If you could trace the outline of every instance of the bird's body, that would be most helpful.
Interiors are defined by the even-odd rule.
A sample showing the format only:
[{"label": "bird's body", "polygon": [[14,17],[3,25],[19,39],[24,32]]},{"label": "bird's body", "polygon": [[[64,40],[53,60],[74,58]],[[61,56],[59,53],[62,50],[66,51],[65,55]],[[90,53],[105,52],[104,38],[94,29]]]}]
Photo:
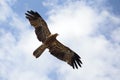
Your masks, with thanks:
[{"label": "bird's body", "polygon": [[54,56],[61,60],[65,61],[66,62],[71,66],[74,68],[76,68],[74,67],[78,68],[78,64],[81,68],[82,61],[81,63],[80,56],[73,51],[69,48],[64,45],[55,38],[59,35],[57,33],[53,34],[52,35],[48,28],[46,23],[43,19],[38,13],[31,10],[32,11],[27,11],[26,16],[26,17],[30,22],[31,25],[35,28],[35,32],[39,41],[43,42],[42,43],[33,53],[33,55],[37,58],[43,53],[46,48],[48,48],[50,53]]}]

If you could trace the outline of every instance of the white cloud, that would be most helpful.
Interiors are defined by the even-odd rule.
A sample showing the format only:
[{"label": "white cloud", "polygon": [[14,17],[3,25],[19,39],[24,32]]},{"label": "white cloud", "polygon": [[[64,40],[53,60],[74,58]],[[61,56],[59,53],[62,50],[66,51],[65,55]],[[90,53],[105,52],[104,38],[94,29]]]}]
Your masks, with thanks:
[{"label": "white cloud", "polygon": [[[1,66],[0,73],[0,79],[5,80],[7,79],[12,80],[17,80],[15,79],[22,80],[33,80],[33,79],[37,80],[41,78],[41,79],[45,80],[49,80],[49,78],[44,74],[47,74],[49,69],[50,70],[52,69],[47,65],[51,65],[52,62],[47,59],[48,57],[43,56],[43,59],[46,58],[46,64],[44,64],[44,59],[43,61],[38,59],[37,61],[32,55],[32,53],[40,44],[36,38],[35,34],[31,30],[28,25],[28,22],[25,21],[25,17],[23,20],[22,17],[19,17],[19,14],[18,14],[12,10],[11,6],[10,6],[13,0],[3,0],[1,1],[0,2],[0,8],[1,12],[0,15],[3,15],[1,16],[0,17],[0,21],[1,25],[4,25],[5,22],[7,25],[7,27],[0,27],[0,39],[1,37],[0,43],[1,47],[0,45],[0,68]],[[10,20],[7,19],[10,18]],[[18,39],[15,38],[18,37]],[[40,71],[38,70],[39,68],[40,70]],[[11,29],[13,30],[8,30]],[[43,64],[45,65],[40,65]],[[39,64],[40,63],[42,64]]]},{"label": "white cloud", "polygon": [[[2,0],[0,3],[0,7],[2,18],[0,15],[0,22],[5,22],[11,27],[16,30],[16,34],[19,33],[19,35],[18,36],[12,33],[12,31],[8,31],[2,28],[0,28],[0,39],[1,37],[0,44],[0,68],[1,66],[0,73],[0,79],[2,78],[3,80],[7,79],[12,80],[40,80],[38,79],[45,80],[54,80],[52,79],[56,78],[59,80],[81,80],[79,79],[86,80],[114,80],[112,79],[118,80],[120,79],[119,75],[120,73],[120,69],[119,71],[120,66],[119,62],[120,58],[120,44],[119,46],[120,41],[119,36],[120,32],[119,28],[115,28],[113,31],[112,29],[109,35],[111,38],[115,43],[112,43],[111,40],[108,40],[105,35],[101,34],[99,30],[100,26],[104,29],[106,27],[106,23],[110,23],[107,27],[111,24],[119,27],[120,23],[119,20],[120,18],[115,15],[112,14],[104,8],[104,10],[100,10],[92,7],[85,2],[84,1],[80,2],[78,1],[80,0],[72,1],[72,2],[69,0],[61,6],[57,4],[57,0],[54,1],[56,1],[55,5],[51,5],[53,6],[48,13],[49,16],[47,21],[50,29],[52,33],[59,33],[58,39],[66,45],[68,46],[80,55],[82,59],[83,63],[82,67],[77,70],[73,70],[70,66],[59,60],[49,54],[48,50],[46,50],[42,56],[38,59],[36,59],[32,56],[32,52],[41,44],[36,38],[34,31],[29,28],[30,25],[23,18],[18,16],[19,14],[15,13],[10,6],[12,1],[13,0]],[[11,21],[6,20],[9,16],[11,19]],[[93,3],[95,7],[97,5],[93,1]],[[16,36],[20,38],[17,41]],[[99,5],[101,5],[102,1]],[[105,20],[109,19],[109,21]],[[50,3],[53,4],[55,3]],[[52,75],[53,77],[50,76]]]},{"label": "white cloud", "polygon": [[116,42],[120,44],[120,37],[119,36],[120,32],[120,28],[117,29],[113,31],[111,36],[114,42]]},{"label": "white cloud", "polygon": [[55,31],[61,34],[68,35],[66,36],[71,35],[71,36],[76,35],[82,36],[86,35],[91,34],[95,28],[94,26],[96,26],[97,22],[97,20],[95,19],[97,15],[96,14],[90,7],[84,5],[80,5],[80,7],[78,3],[76,5],[75,3],[73,7],[73,4],[71,7],[71,5],[63,7],[63,9],[57,9],[58,11],[55,10],[53,13],[51,13],[49,25],[51,26],[49,27],[54,29],[52,29],[54,33]]},{"label": "white cloud", "polygon": [[1,17],[0,15],[0,21],[5,21],[7,17],[9,17],[10,12],[11,14],[11,9],[7,3],[3,0],[0,0],[0,8],[1,14],[0,12]]},{"label": "white cloud", "polygon": [[43,4],[45,6],[53,6],[57,5],[58,1],[59,0],[54,0],[50,1],[52,0],[46,0],[48,1],[44,1]]},{"label": "white cloud", "polygon": [[[117,45],[108,40],[105,35],[101,34],[102,32],[99,31],[99,28],[105,29],[104,28],[108,27],[107,30],[109,30],[109,26],[112,25],[119,27],[120,23],[119,17],[114,15],[111,13],[104,7],[104,9],[99,11],[99,9],[97,9],[82,3],[78,1],[76,4],[76,2],[71,3],[68,5],[61,6],[56,8],[52,9],[52,12],[48,13],[50,14],[48,22],[50,28],[53,33],[57,32],[60,34],[58,38],[59,40],[63,42],[69,46],[74,50],[80,55],[81,55],[83,62],[83,68],[75,71],[71,70],[71,68],[66,67],[66,65],[62,67],[58,70],[59,75],[58,79],[69,80],[74,80],[72,79],[79,80],[81,79],[86,80],[110,80],[114,79],[119,80],[119,69],[118,69],[120,65],[118,61],[120,57],[119,52],[120,54],[120,47],[118,43],[117,44]],[[113,28],[116,30],[110,30],[109,36],[114,36],[110,38],[116,41],[114,42],[119,42],[119,29],[117,28]],[[94,4],[94,6],[96,5],[98,4]],[[114,62],[114,58],[116,59]],[[105,25],[108,24],[110,25]]]}]

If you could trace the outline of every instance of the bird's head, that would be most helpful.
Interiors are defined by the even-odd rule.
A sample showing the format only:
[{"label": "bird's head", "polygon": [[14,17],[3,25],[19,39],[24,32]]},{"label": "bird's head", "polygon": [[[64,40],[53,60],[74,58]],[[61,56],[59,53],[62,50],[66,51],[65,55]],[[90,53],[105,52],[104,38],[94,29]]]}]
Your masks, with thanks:
[{"label": "bird's head", "polygon": [[60,34],[56,33],[52,35],[56,36],[55,37],[55,38]]},{"label": "bird's head", "polygon": [[54,34],[52,34],[48,36],[44,43],[44,44],[48,45],[55,41],[57,36],[59,35],[56,33]]}]

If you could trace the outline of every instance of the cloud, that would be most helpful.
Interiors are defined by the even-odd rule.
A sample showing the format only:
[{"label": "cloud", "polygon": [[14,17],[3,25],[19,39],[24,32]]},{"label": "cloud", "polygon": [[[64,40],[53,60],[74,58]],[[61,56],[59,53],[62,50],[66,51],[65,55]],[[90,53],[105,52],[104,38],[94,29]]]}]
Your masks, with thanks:
[{"label": "cloud", "polygon": [[[76,35],[82,36],[86,35],[91,34],[92,30],[96,29],[94,27],[95,24],[96,26],[97,20],[94,18],[97,16],[95,12],[90,7],[83,5],[79,6],[78,2],[77,4],[75,3],[74,7],[72,4],[67,6],[64,6],[63,9],[59,9],[56,13],[56,10],[54,10],[51,14],[50,12],[51,16],[49,17],[50,19],[50,28],[51,26],[54,27],[53,30],[54,31],[62,33],[64,33],[64,35],[68,34],[68,35],[70,34],[71,36]],[[69,27],[69,31],[68,29]],[[83,26],[85,27],[82,27]]]},{"label": "cloud", "polygon": [[[48,24],[50,28],[53,33],[57,32],[60,34],[58,38],[59,40],[74,50],[80,55],[81,55],[83,62],[83,68],[78,70],[73,71],[64,64],[60,67],[57,72],[59,76],[58,75],[58,79],[69,80],[74,80],[72,79],[80,80],[78,79],[91,80],[110,80],[114,79],[119,80],[119,75],[116,74],[120,74],[119,71],[119,67],[120,65],[118,61],[120,57],[119,52],[120,52],[119,37],[119,28],[120,24],[119,20],[120,18],[107,10],[109,9],[104,6],[103,8],[100,2],[100,4],[96,4],[92,4],[92,6],[86,3],[81,2],[77,1],[77,2],[68,3],[68,5],[60,6],[58,5],[56,9],[56,4],[53,8],[51,12],[50,10]],[[111,42],[113,39],[115,43]],[[99,9],[98,6],[97,5],[99,5]],[[96,6],[98,7],[96,8],[95,8]],[[110,37],[110,39],[107,38]],[[103,33],[104,31],[104,35]]]},{"label": "cloud", "polygon": [[[60,79],[67,80],[74,80],[72,79],[78,80],[82,79],[83,80],[114,80],[112,79],[118,80],[120,79],[119,75],[120,73],[120,69],[119,71],[120,65],[119,63],[120,59],[120,41],[119,37],[120,29],[119,30],[120,22],[120,18],[117,16],[108,11],[108,9],[104,6],[102,6],[102,3],[106,3],[103,1],[97,1],[89,2],[82,0],[82,2],[78,0],[72,1],[73,0],[68,0],[62,4],[57,4],[60,2],[56,0],[56,3],[51,2],[51,4],[56,4],[49,8],[47,22],[50,29],[52,33],[59,33],[58,40],[59,40],[67,46],[69,47],[81,56],[83,63],[82,68],[77,69],[79,70],[74,70],[68,65],[49,54],[48,50],[47,49],[39,59],[35,59],[32,55],[32,52],[41,44],[36,38],[33,28],[30,28],[30,25],[24,17],[19,17],[19,14],[14,11],[11,6],[15,4],[16,3],[12,3],[12,0],[2,0],[0,3],[0,9],[2,13],[0,13],[0,20],[1,24],[0,25],[7,24],[7,27],[3,28],[4,27],[0,27],[0,39],[1,37],[0,44],[0,68],[1,66],[0,73],[0,79],[5,80],[7,79],[12,80],[40,80],[38,79],[45,80],[57,80],[55,79],[62,80]],[[46,4],[48,7],[52,5]],[[108,40],[108,36],[110,37]]]},{"label": "cloud", "polygon": [[0,2],[0,10],[3,12],[0,13],[1,17],[0,15],[0,21],[5,21],[6,19],[9,15],[10,12],[11,14],[11,9],[7,3],[6,1],[2,0]]},{"label": "cloud", "polygon": [[116,42],[120,44],[120,38],[118,34],[120,34],[120,28],[117,29],[113,31],[111,36],[114,42]]},{"label": "cloud", "polygon": [[[5,80],[7,79],[12,80],[17,80],[15,79],[22,80],[29,80],[34,78],[36,80],[40,79],[40,78],[45,80],[49,80],[50,79],[46,76],[44,75],[48,73],[48,68],[49,70],[51,69],[47,66],[50,65],[50,60],[49,62],[48,59],[45,60],[47,61],[45,65],[38,64],[40,63],[44,64],[44,61],[40,61],[35,59],[32,55],[32,53],[39,45],[40,44],[36,38],[35,34],[30,30],[32,29],[28,27],[30,26],[27,21],[26,19],[25,21],[25,17],[19,17],[19,14],[18,14],[13,10],[11,6],[12,0],[2,0],[0,3],[0,7],[1,13],[0,13],[2,16],[0,18],[0,22],[2,27],[0,27],[0,39],[1,37],[0,43],[1,47],[0,45],[0,68],[1,66],[0,73],[0,79]],[[41,71],[38,71],[39,68],[41,68]],[[6,24],[8,26],[3,26]],[[46,57],[43,56],[43,58],[47,58]],[[46,66],[47,68],[44,67]],[[33,47],[30,47],[31,46]]]}]

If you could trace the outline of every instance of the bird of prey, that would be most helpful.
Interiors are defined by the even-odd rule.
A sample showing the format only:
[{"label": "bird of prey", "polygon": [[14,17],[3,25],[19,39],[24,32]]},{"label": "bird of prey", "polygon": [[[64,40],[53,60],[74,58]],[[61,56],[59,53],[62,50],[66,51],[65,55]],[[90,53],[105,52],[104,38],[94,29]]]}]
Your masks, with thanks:
[{"label": "bird of prey", "polygon": [[64,45],[55,38],[59,35],[57,33],[53,34],[52,35],[48,28],[47,24],[44,20],[40,15],[39,13],[31,10],[29,11],[28,11],[25,13],[26,17],[29,21],[31,25],[35,28],[35,32],[38,39],[38,40],[42,42],[42,43],[33,53],[33,55],[37,58],[43,53],[46,48],[48,48],[50,53],[54,56],[61,60],[66,62],[75,69],[76,68],[77,70],[79,65],[81,67],[82,62],[81,59],[80,61],[81,57],[68,47]]}]

